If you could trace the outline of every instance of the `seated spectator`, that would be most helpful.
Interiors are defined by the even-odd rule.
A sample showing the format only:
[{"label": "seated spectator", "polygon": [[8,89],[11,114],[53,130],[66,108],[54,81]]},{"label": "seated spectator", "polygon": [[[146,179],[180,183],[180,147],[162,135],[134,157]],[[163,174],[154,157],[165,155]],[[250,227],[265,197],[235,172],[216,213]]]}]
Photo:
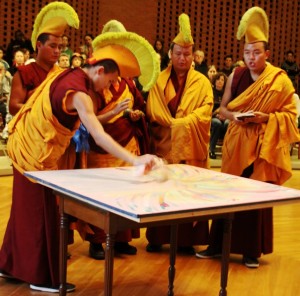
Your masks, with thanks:
[{"label": "seated spectator", "polygon": [[81,57],[83,58],[83,65],[86,63],[87,57],[85,53],[81,53]]},{"label": "seated spectator", "polygon": [[12,67],[10,67],[8,71],[9,71],[12,76],[16,73],[18,67],[24,65],[25,61],[24,53],[23,50],[17,50],[14,54],[13,62]]},{"label": "seated spectator", "polygon": [[233,58],[231,54],[229,54],[225,56],[224,61],[224,65],[223,69],[220,70],[220,72],[223,72],[227,77],[232,73],[233,67]]},{"label": "seated spectator", "polygon": [[156,40],[153,47],[154,47],[154,50],[160,55],[161,63],[161,70],[163,70],[168,66],[169,60],[168,54],[165,52],[164,47],[164,41],[161,39],[156,39]]},{"label": "seated spectator", "polygon": [[205,60],[205,55],[204,51],[200,50],[196,50],[193,55],[194,55],[194,61],[195,65],[194,68],[197,72],[198,71],[206,76],[207,76],[208,68],[207,64]]},{"label": "seated spectator", "polygon": [[70,67],[73,68],[82,67],[84,63],[83,57],[78,53],[74,53],[70,61]]},{"label": "seated spectator", "polygon": [[12,66],[13,62],[14,54],[17,50],[23,50],[21,49],[27,48],[30,52],[30,54],[33,54],[34,52],[31,42],[31,40],[25,37],[24,33],[20,30],[16,30],[14,34],[15,39],[12,39],[7,48],[6,53],[7,62]]},{"label": "seated spectator", "polygon": [[10,66],[9,65],[7,61],[3,59],[5,54],[5,52],[4,48],[0,46],[0,63],[1,61],[4,65],[6,69],[7,70],[8,70]]},{"label": "seated spectator", "polygon": [[94,38],[91,34],[87,33],[84,38],[84,44],[80,46],[80,54],[84,53],[88,59],[89,58],[92,56],[93,50],[92,46],[92,42]]},{"label": "seated spectator", "polygon": [[7,104],[9,97],[10,94],[12,77],[8,71],[7,73],[7,71],[4,64],[1,62],[0,63],[0,112],[2,119],[2,128],[4,128],[6,124]]},{"label": "seated spectator", "polygon": [[217,69],[215,65],[209,65],[208,67],[207,76],[212,84],[213,80],[214,75],[218,74],[217,73]]},{"label": "seated spectator", "polygon": [[214,103],[212,121],[211,126],[210,147],[210,151],[209,155],[211,159],[216,159],[215,149],[218,141],[219,139],[223,138],[226,132],[229,122],[229,120],[224,118],[219,112],[219,109],[220,105],[224,92],[227,79],[227,77],[224,73],[220,72],[218,72],[213,78],[213,85]]},{"label": "seated spectator", "polygon": [[237,61],[233,64],[232,71],[233,73],[234,71],[237,67],[244,67],[245,65],[244,61],[243,60],[239,60]]},{"label": "seated spectator", "polygon": [[58,63],[59,67],[65,69],[70,67],[69,55],[66,53],[61,53],[60,58],[59,56]]},{"label": "seated spectator", "polygon": [[67,35],[63,35],[62,38],[62,48],[61,53],[67,54],[69,58],[69,62],[72,56],[73,56],[73,52],[69,47],[69,37]]},{"label": "seated spectator", "polygon": [[286,52],[286,58],[284,62],[282,63],[281,68],[286,71],[286,72],[288,76],[292,82],[296,92],[298,91],[298,87],[297,78],[300,71],[298,64],[295,61],[294,52],[290,50]]}]

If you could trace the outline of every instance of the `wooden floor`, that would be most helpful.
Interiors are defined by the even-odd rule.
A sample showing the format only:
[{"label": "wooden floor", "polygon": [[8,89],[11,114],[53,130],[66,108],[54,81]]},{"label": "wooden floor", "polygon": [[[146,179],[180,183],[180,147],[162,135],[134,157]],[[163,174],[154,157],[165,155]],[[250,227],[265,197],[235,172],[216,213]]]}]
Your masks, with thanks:
[{"label": "wooden floor", "polygon": [[[229,269],[228,296],[295,296],[300,295],[300,204],[286,206],[274,207],[274,253],[261,257],[259,269],[248,269],[241,264],[241,256],[232,255]],[[113,296],[146,296],[167,295],[169,257],[168,259],[168,245],[161,254],[152,254],[145,251],[147,242],[144,235],[145,229],[141,229],[141,239],[135,240],[131,243],[138,248],[137,256],[124,256],[115,258],[114,275],[114,285]],[[175,296],[204,296],[219,295],[220,269],[220,261],[216,259],[210,260],[197,259],[193,256],[178,255],[176,263]],[[103,295],[103,276],[104,262],[94,260],[88,257],[88,243],[81,240],[76,233],[75,242],[69,249],[72,255],[68,263],[68,282],[76,284],[76,291],[70,295],[90,296],[95,295]],[[1,245],[10,209],[12,176],[0,177],[0,243]],[[0,278],[0,296],[52,295],[50,294],[30,291],[28,284],[15,281],[10,281]],[[300,171],[296,170],[285,186],[300,189]],[[205,245],[196,249],[199,250],[204,249]]]}]

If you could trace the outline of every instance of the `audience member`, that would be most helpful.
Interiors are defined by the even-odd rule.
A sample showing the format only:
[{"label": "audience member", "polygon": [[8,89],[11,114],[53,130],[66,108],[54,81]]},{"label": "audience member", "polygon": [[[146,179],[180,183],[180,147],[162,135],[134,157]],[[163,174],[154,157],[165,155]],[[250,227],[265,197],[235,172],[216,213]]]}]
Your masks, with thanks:
[{"label": "audience member", "polygon": [[[148,98],[146,111],[150,122],[149,126],[153,153],[165,159],[169,163],[183,163],[207,168],[209,159],[208,154],[209,134],[213,103],[213,97],[212,88],[207,78],[202,74],[195,70],[191,67],[193,60],[193,41],[190,30],[189,17],[185,14],[179,15],[180,32],[172,42],[170,54],[172,63],[165,70],[161,72],[156,85],[150,90]],[[208,222],[200,222],[188,223],[179,225],[178,238],[178,242],[179,250],[190,254],[194,254],[194,250],[193,245],[205,244],[207,238]],[[163,244],[170,244],[170,226],[163,226],[161,227],[149,227],[146,232],[146,236],[148,240],[147,251],[150,252],[160,251]]]},{"label": "audience member", "polygon": [[84,43],[81,47],[81,49],[80,54],[84,53],[88,59],[89,58],[92,56],[93,49],[92,46],[92,42],[94,37],[91,34],[87,33],[84,38]]},{"label": "audience member", "polygon": [[69,62],[72,56],[73,56],[73,52],[69,47],[69,37],[67,35],[63,35],[62,38],[62,48],[61,52],[68,55],[69,59]]},{"label": "audience member", "polygon": [[[244,54],[245,67],[238,67],[229,77],[227,81],[224,95],[221,103],[220,112],[223,116],[231,121],[225,136],[222,154],[222,172],[257,180],[282,185],[292,174],[289,151],[290,144],[296,142],[300,139],[296,123],[297,110],[294,101],[294,89],[290,80],[282,69],[275,67],[267,62],[270,52],[268,48],[268,19],[264,10],[258,7],[252,7],[245,13],[240,22],[237,34],[239,40],[245,35]],[[237,212],[235,214],[232,226],[231,245],[231,252],[243,255],[243,263],[250,268],[257,268],[259,264],[258,258],[263,254],[270,254],[273,250],[272,208],[265,209]],[[207,249],[196,254],[200,258],[211,258],[220,255],[222,240],[223,220],[213,220],[210,232],[210,243]],[[241,113],[253,110],[254,116],[241,118]],[[288,131],[283,136],[282,130]]]},{"label": "audience member", "polygon": [[19,67],[24,65],[25,61],[24,52],[21,50],[17,50],[14,54],[13,63],[11,67],[8,70],[12,76],[16,73]]},{"label": "audience member", "polygon": [[30,55],[34,53],[34,50],[31,43],[29,39],[26,38],[24,34],[21,30],[17,30],[14,34],[14,39],[12,39],[7,48],[6,53],[6,58],[8,63],[12,66],[14,55],[14,53],[18,50],[28,49],[30,51]]},{"label": "audience member", "polygon": [[26,48],[25,48],[22,50],[24,54],[24,63],[25,65],[26,61],[30,59],[30,51]]},{"label": "audience member", "polygon": [[231,54],[229,54],[225,56],[224,61],[224,67],[219,71],[222,72],[228,77],[232,72],[233,68],[233,58]]},{"label": "audience member", "polygon": [[223,138],[226,132],[229,122],[230,121],[220,114],[220,105],[224,92],[227,80],[227,76],[222,72],[218,72],[218,73],[214,75],[212,82],[213,87],[214,103],[212,119],[211,125],[210,146],[210,151],[209,155],[211,159],[216,159],[215,151],[218,140]]},{"label": "audience member", "polygon": [[294,52],[290,50],[286,52],[286,58],[284,62],[282,63],[281,68],[286,71],[287,74],[290,79],[291,80],[296,91],[297,93],[298,91],[298,75],[300,71],[298,64],[295,61]]},{"label": "audience member", "polygon": [[82,67],[84,63],[83,57],[79,53],[75,52],[71,58],[70,63],[70,67],[73,68]]},{"label": "audience member", "polygon": [[69,55],[66,53],[61,53],[58,60],[58,66],[63,69],[69,68],[70,66]]},{"label": "audience member", "polygon": [[87,57],[85,53],[82,53],[80,54],[83,60],[83,65],[86,63]]},{"label": "audience member", "polygon": [[207,76],[209,80],[211,83],[211,85],[213,81],[213,77],[217,74],[217,69],[215,65],[209,65],[208,67]]},{"label": "audience member", "polygon": [[193,57],[194,63],[194,68],[197,72],[198,71],[206,76],[207,76],[208,71],[208,67],[206,62],[205,59],[205,55],[204,51],[200,50],[195,50],[193,56],[194,54],[194,59]]},{"label": "audience member", "polygon": [[158,38],[154,43],[154,50],[160,55],[161,63],[161,70],[163,70],[167,67],[169,62],[169,58],[167,52],[165,52],[164,47],[164,42],[163,40]]},{"label": "audience member", "polygon": [[0,48],[0,63],[1,61],[4,65],[6,69],[7,70],[8,70],[10,66],[9,65],[7,61],[3,59],[5,54],[5,51],[3,47],[1,45]]},{"label": "audience member", "polygon": [[11,82],[12,78],[9,72],[6,70],[5,66],[1,61],[0,63],[0,113],[2,117],[2,121],[3,127],[1,128],[4,128],[6,124],[7,107],[7,103],[10,95],[11,87]]}]

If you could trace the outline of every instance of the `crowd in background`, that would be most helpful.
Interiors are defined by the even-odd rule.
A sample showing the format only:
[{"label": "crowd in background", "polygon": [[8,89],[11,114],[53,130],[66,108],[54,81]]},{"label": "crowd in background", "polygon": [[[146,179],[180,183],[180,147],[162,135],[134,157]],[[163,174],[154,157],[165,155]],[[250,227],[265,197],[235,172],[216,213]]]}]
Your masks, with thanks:
[{"label": "crowd in background", "polygon": [[[222,145],[222,140],[226,132],[228,121],[223,120],[218,114],[220,104],[225,87],[227,78],[234,70],[237,67],[244,66],[243,60],[234,60],[232,54],[227,54],[224,59],[223,67],[218,68],[215,64],[208,62],[205,56],[205,52],[200,49],[194,49],[194,55],[193,68],[209,78],[214,92],[214,105],[211,129],[210,151],[209,155],[212,160],[217,158],[215,151],[217,144]],[[3,132],[2,138],[7,139],[7,130],[3,128],[11,118],[7,108],[12,78],[19,66],[26,65],[35,60],[35,53],[32,47],[30,40],[26,38],[24,34],[21,30],[16,30],[14,37],[8,45],[6,50],[0,45],[0,131]],[[62,38],[62,44],[61,55],[56,63],[62,68],[72,68],[81,67],[92,54],[92,41],[94,37],[88,33],[84,37],[82,45],[79,46],[78,50],[73,51],[70,45],[70,39],[66,34]],[[295,53],[291,50],[287,50],[284,62],[279,66],[286,71],[294,86],[297,94],[299,85],[298,79],[300,70],[295,58]],[[168,65],[170,60],[168,53],[165,48],[163,39],[157,38],[154,43],[153,46],[159,56],[161,63],[161,70],[164,70]]]}]

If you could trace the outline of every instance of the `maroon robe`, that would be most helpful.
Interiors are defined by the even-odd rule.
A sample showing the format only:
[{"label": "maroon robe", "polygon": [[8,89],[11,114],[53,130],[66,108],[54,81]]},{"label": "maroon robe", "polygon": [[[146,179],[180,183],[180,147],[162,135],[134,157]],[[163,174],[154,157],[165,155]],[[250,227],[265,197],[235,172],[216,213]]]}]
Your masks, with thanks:
[{"label": "maroon robe", "polygon": [[[245,211],[235,213],[232,226],[231,247],[231,253],[241,254],[250,257],[259,258],[263,252],[263,254],[268,254],[273,252],[273,221],[272,208],[266,208],[268,209]],[[248,68],[244,67],[240,67],[235,70],[232,82],[232,100],[248,88],[253,82]],[[220,250],[222,241],[223,220],[213,220],[210,232],[210,246]],[[250,165],[243,173],[242,177],[250,177],[254,167]]]},{"label": "maroon robe", "polygon": [[33,62],[29,64],[24,66],[20,66],[18,67],[18,71],[20,75],[23,86],[25,87],[27,91],[29,91],[33,90],[43,82],[47,76],[48,72],[40,66],[35,62]]},{"label": "maroon robe", "polygon": [[[0,269],[18,279],[32,284],[39,285],[55,286],[59,285],[59,235],[58,210],[56,201],[56,197],[52,194],[52,189],[46,188],[39,184],[30,181],[15,169],[14,170],[13,196],[11,212],[0,253]],[[52,84],[50,91],[51,104],[53,112],[61,124],[67,127],[71,128],[78,119],[78,115],[69,115],[63,112],[62,107],[62,100],[67,90],[71,89],[83,91],[87,93],[89,89],[89,80],[85,73],[80,69],[78,70],[68,70],[62,73]],[[67,78],[63,79],[67,72],[71,72]]]}]

